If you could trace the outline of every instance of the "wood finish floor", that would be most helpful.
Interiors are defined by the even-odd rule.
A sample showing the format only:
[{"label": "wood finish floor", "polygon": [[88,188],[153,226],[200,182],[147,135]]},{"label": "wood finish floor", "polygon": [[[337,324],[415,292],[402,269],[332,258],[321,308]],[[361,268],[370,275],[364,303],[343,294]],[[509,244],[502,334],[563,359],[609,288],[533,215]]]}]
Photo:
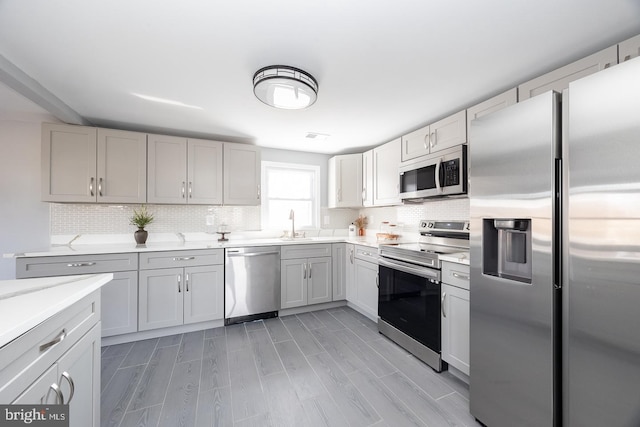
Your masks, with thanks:
[{"label": "wood finish floor", "polygon": [[378,333],[376,324],[349,307],[332,309],[111,346],[102,348],[101,427],[256,426],[479,426],[468,412],[468,387],[448,372],[439,374]]}]

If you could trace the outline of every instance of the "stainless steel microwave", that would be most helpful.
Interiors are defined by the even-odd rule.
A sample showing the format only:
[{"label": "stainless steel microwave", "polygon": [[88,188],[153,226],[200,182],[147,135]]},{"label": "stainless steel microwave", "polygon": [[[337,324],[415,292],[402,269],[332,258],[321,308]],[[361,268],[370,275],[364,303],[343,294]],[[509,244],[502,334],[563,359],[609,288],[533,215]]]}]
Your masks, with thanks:
[{"label": "stainless steel microwave", "polygon": [[401,165],[399,169],[400,179],[400,197],[404,200],[467,194],[467,145],[460,145],[440,151]]}]

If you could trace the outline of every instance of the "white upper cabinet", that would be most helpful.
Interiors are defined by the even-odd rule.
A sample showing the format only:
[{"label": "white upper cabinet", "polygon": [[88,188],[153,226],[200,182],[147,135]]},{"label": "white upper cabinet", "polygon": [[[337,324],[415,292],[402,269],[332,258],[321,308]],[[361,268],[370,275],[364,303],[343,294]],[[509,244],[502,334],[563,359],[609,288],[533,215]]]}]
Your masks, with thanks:
[{"label": "white upper cabinet", "polygon": [[149,135],[148,150],[148,195],[147,199],[149,203],[188,204],[222,204],[222,174],[223,146],[222,142],[157,135]]},{"label": "white upper cabinet", "polygon": [[618,45],[603,50],[562,67],[524,83],[518,87],[518,96],[519,102],[550,90],[561,92],[568,87],[570,82],[574,81],[591,74],[595,73],[618,63]]},{"label": "white upper cabinet", "polygon": [[62,124],[43,124],[42,131],[42,200],[56,202],[144,203],[146,199],[146,134],[141,133]]},{"label": "white upper cabinet", "polygon": [[401,204],[401,200],[399,194],[399,173],[398,168],[401,162],[401,139],[398,138],[373,149],[373,171],[374,175],[373,184],[374,188],[373,195],[373,205],[378,206]]},{"label": "white upper cabinet", "polygon": [[640,56],[640,35],[638,35],[620,43],[618,46],[619,50],[619,62],[621,63],[636,57]]},{"label": "white upper cabinet", "polygon": [[416,130],[402,137],[401,161],[403,162],[420,157],[427,154],[455,146],[467,142],[466,115],[466,109],[457,113],[440,120],[432,124]]},{"label": "white upper cabinet", "polygon": [[328,168],[329,180],[328,189],[328,208],[338,208],[361,207],[362,203],[363,190],[362,185],[362,154],[348,154],[335,156],[329,159]]},{"label": "white upper cabinet", "polygon": [[105,203],[146,203],[146,175],[147,153],[147,135],[143,133],[106,129],[97,129],[97,201]]},{"label": "white upper cabinet", "polygon": [[258,147],[246,144],[228,143],[224,143],[224,192],[223,203],[227,205],[242,205],[253,206],[260,205],[261,201],[261,155]]},{"label": "white upper cabinet", "polygon": [[362,191],[362,205],[366,207],[373,206],[373,190],[374,186],[373,163],[373,149],[372,149],[362,153],[362,184],[363,188]]},{"label": "white upper cabinet", "polygon": [[517,103],[517,88],[513,88],[503,93],[486,100],[467,109],[467,135],[468,141],[470,144],[472,140],[471,127],[471,121],[475,119],[502,109],[506,107]]}]

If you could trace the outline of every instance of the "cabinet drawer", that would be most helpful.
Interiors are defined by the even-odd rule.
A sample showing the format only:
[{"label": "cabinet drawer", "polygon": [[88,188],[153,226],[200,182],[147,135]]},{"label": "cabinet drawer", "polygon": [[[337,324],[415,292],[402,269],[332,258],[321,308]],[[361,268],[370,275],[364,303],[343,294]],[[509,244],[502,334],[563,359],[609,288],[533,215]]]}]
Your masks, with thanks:
[{"label": "cabinet drawer", "polygon": [[207,250],[183,251],[148,252],[140,254],[140,270],[163,268],[184,267],[192,266],[224,264],[224,249],[205,249]]},{"label": "cabinet drawer", "polygon": [[332,255],[331,244],[302,244],[298,245],[286,245],[281,247],[281,259],[295,259],[300,258],[323,257],[329,257]]},{"label": "cabinet drawer", "polygon": [[[53,316],[6,345],[0,349],[0,359],[2,363],[0,367],[0,402],[11,402],[30,386],[44,372],[95,325],[99,323],[100,317],[100,290],[97,290],[65,310]],[[41,350],[41,346],[55,341],[58,342]]]},{"label": "cabinet drawer", "polygon": [[56,276],[90,274],[137,270],[138,268],[138,255],[135,253],[123,253],[119,254],[105,254],[39,257],[21,257],[16,259],[16,278],[30,278]]},{"label": "cabinet drawer", "polygon": [[442,262],[442,282],[448,284],[464,289],[469,290],[470,267],[468,265],[448,262]]},{"label": "cabinet drawer", "polygon": [[372,247],[366,246],[361,246],[355,245],[355,258],[370,262],[376,263],[377,265],[378,259],[378,249]]}]

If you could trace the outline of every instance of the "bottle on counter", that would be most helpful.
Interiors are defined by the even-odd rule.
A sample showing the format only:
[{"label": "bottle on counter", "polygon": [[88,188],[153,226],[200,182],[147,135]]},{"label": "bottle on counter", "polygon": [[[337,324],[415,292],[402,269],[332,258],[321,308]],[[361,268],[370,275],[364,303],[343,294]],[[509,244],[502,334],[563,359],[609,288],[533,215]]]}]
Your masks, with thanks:
[{"label": "bottle on counter", "polygon": [[351,237],[356,237],[356,227],[353,223],[349,225],[348,230],[348,236]]}]

